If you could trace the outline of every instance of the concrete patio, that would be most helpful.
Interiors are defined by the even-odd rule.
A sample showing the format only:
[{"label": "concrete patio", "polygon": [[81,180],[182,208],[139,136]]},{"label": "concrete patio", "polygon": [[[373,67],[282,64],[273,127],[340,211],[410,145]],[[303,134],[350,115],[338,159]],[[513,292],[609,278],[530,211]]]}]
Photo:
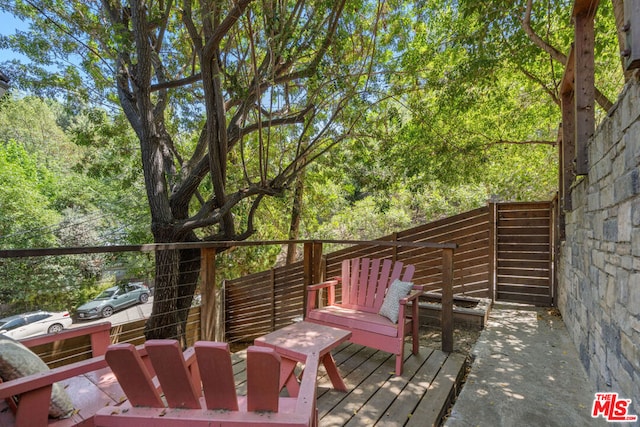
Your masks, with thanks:
[{"label": "concrete patio", "polygon": [[468,378],[445,425],[450,427],[487,426],[600,426],[609,424],[602,417],[595,419],[590,416],[596,391],[586,375],[574,345],[571,341],[559,312],[550,309],[500,303],[495,303],[488,322],[473,350],[474,361]]}]

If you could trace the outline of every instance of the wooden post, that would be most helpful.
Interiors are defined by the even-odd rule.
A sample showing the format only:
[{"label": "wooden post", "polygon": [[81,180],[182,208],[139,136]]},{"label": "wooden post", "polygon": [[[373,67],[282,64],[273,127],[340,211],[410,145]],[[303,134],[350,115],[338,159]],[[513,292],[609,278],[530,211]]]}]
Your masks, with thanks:
[{"label": "wooden post", "polygon": [[453,350],[453,253],[453,249],[443,249],[442,252],[443,259],[442,268],[442,300],[441,323],[442,345],[442,351],[451,353]]},{"label": "wooden post", "polygon": [[574,8],[575,30],[575,63],[574,67],[575,125],[576,155],[576,174],[581,175],[587,175],[589,166],[588,161],[587,145],[588,141],[593,135],[595,131],[595,81],[594,72],[595,68],[594,51],[595,40],[594,17],[598,2],[593,0],[589,2],[585,1],[581,3],[591,3],[584,11]]},{"label": "wooden post", "polygon": [[551,306],[557,306],[557,294],[556,265],[555,258],[556,260],[557,237],[558,211],[558,197],[556,196],[550,204],[549,211],[550,209],[549,216],[550,242],[549,270],[550,274],[550,288]]},{"label": "wooden post", "polygon": [[313,242],[305,242],[303,245],[303,281],[305,286],[311,285],[313,282]]},{"label": "wooden post", "polygon": [[317,241],[313,243],[313,283],[320,283],[324,281],[323,260],[322,254],[323,246],[322,242]]},{"label": "wooden post", "polygon": [[201,248],[201,275],[200,290],[202,299],[201,312],[201,335],[200,339],[210,341],[215,341],[217,311],[215,272],[216,248]]},{"label": "wooden post", "polygon": [[314,267],[313,253],[314,245],[312,242],[305,242],[303,245],[303,308],[303,317],[306,313],[307,307],[307,286],[313,284],[314,275],[313,271]]},{"label": "wooden post", "polygon": [[111,327],[106,323],[101,330],[91,333],[90,337],[91,341],[92,357],[103,356],[106,352],[107,348],[111,342],[110,341],[110,335]]},{"label": "wooden post", "polygon": [[561,126],[560,163],[559,168],[562,179],[560,183],[561,187],[561,198],[562,208],[566,211],[572,211],[571,186],[576,175],[576,165],[574,161],[576,154],[575,148],[576,142],[576,131],[574,101],[574,63],[575,49],[572,47],[569,53],[567,64],[561,87],[561,104],[562,122]]},{"label": "wooden post", "polygon": [[322,242],[314,241],[312,242],[304,242],[304,256],[303,263],[304,269],[303,280],[304,284],[303,295],[303,317],[306,312],[307,303],[307,286],[322,282],[324,278],[322,251]]}]

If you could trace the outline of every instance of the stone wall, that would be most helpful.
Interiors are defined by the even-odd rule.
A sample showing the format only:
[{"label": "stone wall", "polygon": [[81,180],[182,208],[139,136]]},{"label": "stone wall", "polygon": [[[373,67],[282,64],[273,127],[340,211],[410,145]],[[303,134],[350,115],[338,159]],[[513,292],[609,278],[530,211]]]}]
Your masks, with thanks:
[{"label": "stone wall", "polygon": [[640,101],[639,73],[627,84],[616,105],[598,128],[588,145],[589,171],[586,177],[578,179],[572,191],[573,210],[566,213],[566,240],[561,244],[558,256],[558,306],[588,374],[599,392],[618,392],[623,398],[632,399],[631,413],[640,415]]}]

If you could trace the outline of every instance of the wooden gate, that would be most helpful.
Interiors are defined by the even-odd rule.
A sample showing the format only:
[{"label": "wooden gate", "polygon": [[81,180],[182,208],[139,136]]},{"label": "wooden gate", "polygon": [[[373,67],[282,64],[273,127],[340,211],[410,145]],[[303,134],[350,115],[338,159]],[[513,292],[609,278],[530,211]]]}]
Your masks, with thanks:
[{"label": "wooden gate", "polygon": [[497,243],[496,266],[496,300],[548,306],[553,305],[552,256],[551,234],[552,228],[551,204],[547,202],[541,203],[502,203],[496,205],[496,239]]}]

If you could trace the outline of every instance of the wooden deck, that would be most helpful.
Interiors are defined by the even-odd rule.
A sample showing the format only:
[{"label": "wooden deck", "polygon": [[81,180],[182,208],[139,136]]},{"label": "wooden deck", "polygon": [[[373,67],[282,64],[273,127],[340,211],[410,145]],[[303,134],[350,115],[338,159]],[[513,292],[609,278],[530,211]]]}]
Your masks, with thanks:
[{"label": "wooden deck", "polygon": [[[466,361],[462,355],[455,353],[448,355],[437,349],[421,347],[419,355],[413,357],[409,348],[404,349],[407,355],[402,376],[395,376],[395,356],[390,354],[354,344],[344,343],[332,352],[340,373],[349,391],[345,393],[333,389],[322,365],[319,374],[317,407],[321,426],[428,426],[437,425],[448,410],[451,400],[456,394],[465,371]],[[246,394],[246,351],[233,353],[233,368],[239,394]],[[86,396],[87,390],[99,391],[101,387],[95,388],[95,372],[63,382],[71,389],[85,389]],[[0,426],[13,425],[15,420],[9,411],[4,399],[0,399]],[[92,407],[86,414],[91,414],[107,403],[91,394]],[[107,391],[105,398],[118,400],[123,392]],[[79,420],[71,418],[53,424],[70,425]],[[108,376],[100,377],[111,388],[113,383]]]},{"label": "wooden deck", "polygon": [[[405,362],[402,376],[395,376],[395,356],[369,348],[353,344],[347,343],[340,346],[332,353],[349,392],[334,391],[329,380],[322,370],[318,382],[318,407],[320,426],[426,426],[439,425],[441,419],[446,413],[463,377],[466,364],[465,356],[455,353],[448,355],[437,349],[421,347],[419,355],[412,356],[410,348],[406,349],[407,358]],[[245,351],[234,353],[234,370],[240,394],[244,388]]]}]

